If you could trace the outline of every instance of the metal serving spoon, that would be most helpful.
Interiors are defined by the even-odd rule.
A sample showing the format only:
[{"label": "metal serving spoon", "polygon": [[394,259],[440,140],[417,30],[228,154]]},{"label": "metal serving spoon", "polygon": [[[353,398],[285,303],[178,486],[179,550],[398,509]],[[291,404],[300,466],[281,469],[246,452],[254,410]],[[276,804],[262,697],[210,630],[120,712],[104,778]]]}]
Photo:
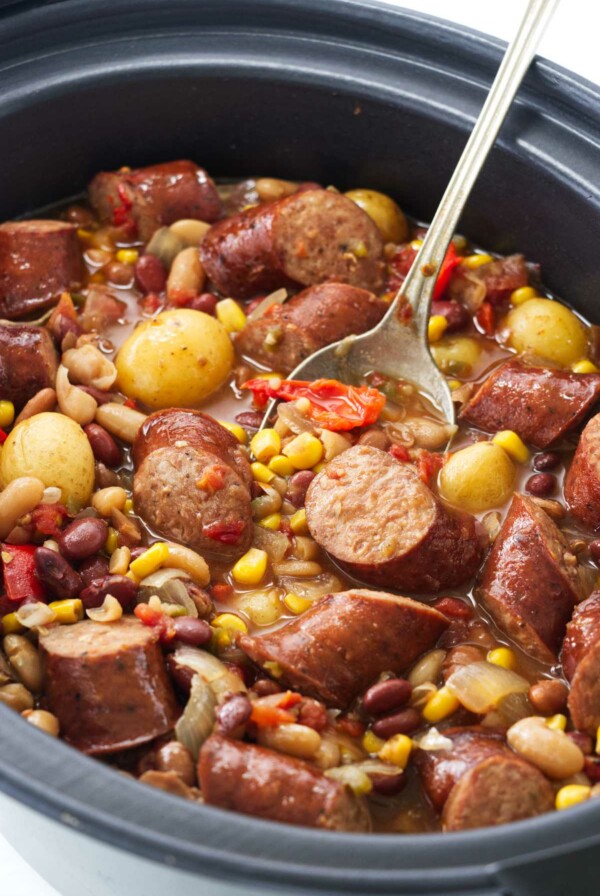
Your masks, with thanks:
[{"label": "metal serving spoon", "polygon": [[[330,378],[354,384],[373,370],[396,379],[408,380],[433,403],[450,424],[455,422],[454,406],[447,381],[434,362],[428,346],[428,323],[434,286],[443,260],[467,200],[524,76],[533,58],[540,39],[560,0],[530,0],[515,37],[509,46],[475,125],[408,275],[381,322],[368,332],[329,345],[316,352],[293,370],[288,379],[307,380]],[[267,426],[277,401],[272,399],[267,408],[260,428]],[[406,315],[406,303],[413,311]]]}]

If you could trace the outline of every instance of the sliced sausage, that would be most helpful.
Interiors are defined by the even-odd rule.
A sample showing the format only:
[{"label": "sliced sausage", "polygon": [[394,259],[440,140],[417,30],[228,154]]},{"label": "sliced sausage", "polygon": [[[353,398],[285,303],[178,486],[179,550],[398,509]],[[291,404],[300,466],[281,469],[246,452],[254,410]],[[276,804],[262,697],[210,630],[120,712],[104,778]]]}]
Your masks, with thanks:
[{"label": "sliced sausage", "polygon": [[580,374],[552,369],[530,366],[519,360],[511,360],[497,368],[483,383],[475,394],[461,410],[459,418],[485,431],[494,433],[506,429],[516,431],[522,439],[539,449],[545,449],[559,440],[581,423],[600,398],[600,374]]},{"label": "sliced sausage", "polygon": [[84,277],[83,262],[75,225],[59,221],[45,220],[27,220],[0,224],[0,317],[12,320],[21,318],[52,303],[64,291],[76,290],[81,287]]},{"label": "sliced sausage", "polygon": [[319,189],[297,193],[281,200],[252,208],[215,224],[203,239],[200,249],[202,262],[209,277],[223,294],[246,298],[281,287],[300,285],[307,286],[333,280],[376,291],[382,285],[384,271],[382,238],[375,224],[351,199],[337,193]]},{"label": "sliced sausage", "polygon": [[591,419],[582,432],[581,436],[564,484],[564,495],[573,516],[586,527],[595,530],[600,527],[600,413]]},{"label": "sliced sausage", "polygon": [[57,354],[51,336],[45,328],[25,325],[0,325],[0,394],[4,400],[12,401],[18,411],[40,390],[54,385],[58,364]]},{"label": "sliced sausage", "polygon": [[449,287],[448,294],[451,299],[458,300],[474,310],[485,300],[494,304],[498,304],[508,299],[512,291],[527,285],[529,281],[527,266],[523,255],[517,254],[494,260],[473,270],[461,265],[454,271]]},{"label": "sliced sausage", "polygon": [[248,324],[236,338],[236,347],[239,352],[273,369],[286,373],[290,372],[303,360],[322,347],[351,335],[365,332],[380,322],[388,306],[371,292],[347,284],[326,283],[308,288],[282,305],[273,305],[262,318]]},{"label": "sliced sausage", "polygon": [[554,807],[554,791],[551,784],[537,768],[514,755],[499,756],[495,755],[482,761],[465,773],[452,790],[443,810],[442,823],[445,831],[457,831],[498,825],[534,817],[549,811]]},{"label": "sliced sausage", "polygon": [[360,579],[373,584],[411,592],[436,592],[443,588],[458,586],[473,576],[480,561],[481,551],[476,535],[474,519],[468,515],[446,509],[419,477],[413,466],[398,462],[385,452],[365,445],[356,445],[332,460],[308,487],[306,498],[307,521],[312,536],[341,566]]},{"label": "sliced sausage", "polygon": [[251,744],[229,739],[213,733],[205,742],[200,752],[198,771],[200,785],[205,803],[245,814],[290,824],[342,831],[365,832],[369,830],[368,813],[363,803],[344,785],[327,777],[303,761]]},{"label": "sliced sausage", "polygon": [[567,626],[561,657],[565,677],[570,681],[570,691],[568,699],[568,705],[574,725],[578,729],[596,737],[600,722],[600,592],[596,591],[575,609],[572,619]]},{"label": "sliced sausage", "polygon": [[234,437],[214,420],[201,412],[171,409],[152,414],[141,427],[133,447],[133,457],[136,468],[133,491],[136,508],[141,517],[161,535],[189,546],[199,552],[231,560],[248,550],[252,539],[251,476],[249,465]]},{"label": "sliced sausage", "polygon": [[549,516],[536,504],[524,495],[516,494],[482,572],[478,593],[497,625],[529,653],[544,662],[554,662],[575,603],[585,596],[576,557],[570,551],[567,541]]},{"label": "sliced sausage", "polygon": [[205,171],[187,159],[130,170],[125,169],[114,172],[102,172],[95,176],[88,188],[89,200],[102,222],[118,225],[129,224],[139,239],[146,242],[159,227],[169,225],[180,219],[192,218],[210,222],[217,220],[221,213],[221,203],[214,183]]},{"label": "sliced sausage", "polygon": [[75,624],[55,627],[40,636],[40,649],[45,671],[44,698],[46,706],[59,718],[62,736],[72,745],[90,755],[109,754],[148,742],[172,729],[180,713],[167,674],[155,631],[132,617],[124,617],[117,622],[102,624],[87,620]]},{"label": "sliced sausage", "polygon": [[429,606],[403,597],[366,590],[354,590],[327,595],[318,600],[304,614],[269,634],[255,637],[244,635],[239,637],[238,644],[251,659],[260,666],[276,663],[277,680],[334,706],[345,707],[361,694],[384,672],[403,673],[424,652],[432,647],[449,624],[447,618]]}]

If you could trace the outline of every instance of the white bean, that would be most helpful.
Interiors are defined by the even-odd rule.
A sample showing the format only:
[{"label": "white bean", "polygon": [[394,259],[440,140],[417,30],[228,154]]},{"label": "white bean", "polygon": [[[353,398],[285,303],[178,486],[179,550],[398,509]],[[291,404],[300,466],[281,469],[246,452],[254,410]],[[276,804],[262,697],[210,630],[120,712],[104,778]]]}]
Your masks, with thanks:
[{"label": "white bean", "polygon": [[110,486],[99,490],[94,493],[91,500],[92,506],[101,516],[108,518],[111,516],[113,510],[123,510],[127,497],[127,493],[124,488],[117,486]]},{"label": "white bean", "polygon": [[414,688],[427,682],[437,682],[441,671],[442,665],[446,656],[446,651],[440,649],[436,649],[428,652],[418,660],[408,675],[408,679]]},{"label": "white bean", "polygon": [[506,735],[509,745],[517,752],[551,778],[557,780],[565,779],[580,772],[584,765],[584,755],[580,748],[562,731],[548,727],[542,717],[531,716],[520,720],[509,728]]},{"label": "white bean", "polygon": [[172,264],[166,286],[167,297],[170,302],[179,305],[183,305],[202,292],[206,277],[199,255],[198,250],[195,246],[190,246],[178,253]]},{"label": "white bean", "polygon": [[15,526],[20,518],[34,509],[42,500],[45,488],[44,484],[39,478],[26,476],[17,478],[10,482],[0,494],[0,538],[5,538]]},{"label": "white bean", "polygon": [[310,759],[315,756],[321,745],[321,737],[317,731],[307,726],[295,723],[285,723],[275,727],[263,727],[259,729],[258,740],[261,745],[299,758]]},{"label": "white bean", "polygon": [[41,688],[43,677],[41,661],[38,651],[26,637],[16,634],[12,634],[5,637],[3,643],[3,648],[11,666],[27,689],[37,693]]},{"label": "white bean", "polygon": [[211,226],[209,223],[199,220],[193,219],[180,219],[172,224],[169,229],[178,237],[189,246],[198,246]]},{"label": "white bean", "polygon": [[62,355],[62,364],[76,381],[87,386],[91,386],[104,391],[110,389],[115,382],[117,375],[116,366],[94,345],[88,343],[76,348],[69,349]]},{"label": "white bean", "polygon": [[201,587],[206,586],[210,581],[210,572],[207,564],[203,557],[191,549],[182,545],[168,542],[168,556],[162,565],[166,568],[172,568],[181,570],[187,573],[195,583]]},{"label": "white bean", "polygon": [[115,402],[107,402],[96,409],[95,420],[112,435],[117,437],[130,444],[134,441],[140,426],[146,420],[146,415],[134,409]]},{"label": "white bean", "polygon": [[56,377],[56,392],[58,404],[61,412],[83,426],[91,422],[94,418],[98,405],[93,397],[79,388],[71,384],[68,377],[68,372],[66,366],[60,365]]}]

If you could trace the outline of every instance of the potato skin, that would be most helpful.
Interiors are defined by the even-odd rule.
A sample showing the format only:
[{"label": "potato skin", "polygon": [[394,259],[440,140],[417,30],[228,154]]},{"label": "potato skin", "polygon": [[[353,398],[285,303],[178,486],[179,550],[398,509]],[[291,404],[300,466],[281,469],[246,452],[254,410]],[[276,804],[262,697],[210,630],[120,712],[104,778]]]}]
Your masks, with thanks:
[{"label": "potato skin", "polygon": [[70,418],[60,413],[46,412],[34,416],[19,423],[12,431],[5,442],[0,455],[0,483],[3,489],[14,479],[23,476],[34,476],[42,480],[47,487],[59,487],[62,491],[61,500],[72,510],[78,510],[89,503],[94,483],[94,458],[90,444],[82,428]]},{"label": "potato skin", "polygon": [[383,238],[386,242],[399,243],[404,242],[408,236],[408,225],[405,217],[401,209],[393,199],[385,194],[374,190],[360,188],[349,191],[345,195],[357,204],[374,222],[380,231]]},{"label": "potato skin", "polygon": [[478,512],[499,507],[508,499],[513,490],[515,475],[515,468],[507,453],[499,446],[492,442],[478,442],[460,450],[450,456],[440,473],[438,485],[440,496],[453,505],[469,512]]},{"label": "potato skin", "polygon": [[533,298],[510,311],[506,318],[506,327],[508,334],[508,344],[520,354],[530,354],[563,367],[567,367],[585,357],[587,353],[587,333],[584,325],[575,314],[559,302],[543,298]]},{"label": "potato skin", "polygon": [[229,335],[221,323],[211,316],[202,312],[184,308],[164,312],[137,327],[121,347],[115,361],[118,373],[118,386],[128,396],[155,410],[173,407],[195,407],[222,385],[233,367],[234,352]]},{"label": "potato skin", "polygon": [[479,359],[481,352],[481,346],[475,339],[465,336],[454,336],[440,341],[431,345],[431,352],[437,365],[444,373],[460,375],[469,375]]}]

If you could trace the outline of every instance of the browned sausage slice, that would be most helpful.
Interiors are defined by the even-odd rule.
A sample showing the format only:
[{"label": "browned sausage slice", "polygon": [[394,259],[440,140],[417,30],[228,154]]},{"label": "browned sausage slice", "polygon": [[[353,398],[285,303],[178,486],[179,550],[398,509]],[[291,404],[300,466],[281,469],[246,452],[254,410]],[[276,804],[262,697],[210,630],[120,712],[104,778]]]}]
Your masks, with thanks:
[{"label": "browned sausage slice", "polygon": [[567,626],[561,657],[565,677],[570,681],[570,690],[568,704],[573,722],[578,729],[596,737],[600,722],[600,592],[597,591],[575,608],[572,619]]},{"label": "browned sausage slice", "polygon": [[463,265],[459,265],[451,279],[448,293],[451,298],[457,300],[471,308],[476,308],[485,300],[495,304],[507,300],[513,291],[528,284],[529,280],[527,267],[523,255],[515,254],[504,258],[496,259],[473,270]]},{"label": "browned sausage slice", "polygon": [[177,720],[179,709],[166,672],[161,650],[154,630],[131,617],[125,617],[115,623],[102,624],[87,620],[72,625],[53,628],[40,637],[40,649],[45,668],[44,700],[47,706],[59,718],[62,735],[69,743],[86,753],[94,755],[112,753],[145,743],[170,730]]},{"label": "browned sausage slice", "polygon": [[236,347],[240,353],[277,371],[288,373],[312,353],[326,345],[351,335],[363,333],[375,326],[383,316],[388,306],[372,293],[347,284],[327,283],[308,288],[281,305],[275,305],[261,318],[248,324],[239,334],[236,340]]},{"label": "browned sausage slice", "polygon": [[570,552],[568,543],[558,528],[546,513],[526,496],[516,494],[482,572],[478,592],[498,626],[536,658],[548,662],[555,662],[574,604],[585,596],[576,557]]},{"label": "browned sausage slice", "polygon": [[245,814],[296,825],[301,825],[331,830],[364,832],[369,830],[368,814],[364,805],[347,787],[327,777],[305,762],[255,745],[232,740],[213,734],[205,742],[200,752],[197,774],[205,803]]},{"label": "browned sausage slice", "polygon": [[582,432],[579,442],[564,484],[564,495],[573,516],[583,525],[595,530],[600,527],[600,413],[591,419]]},{"label": "browned sausage slice", "polygon": [[202,261],[208,275],[223,294],[246,298],[281,287],[298,285],[307,286],[333,280],[376,291],[382,285],[384,271],[382,238],[375,224],[358,206],[345,196],[325,190],[308,190],[277,201],[252,208],[215,224],[203,239],[200,249]]},{"label": "browned sausage slice", "polygon": [[518,360],[511,360],[497,368],[483,383],[475,394],[461,410],[459,418],[485,431],[494,433],[506,429],[516,431],[521,438],[537,448],[544,449],[558,441],[583,421],[600,397],[600,374],[581,374],[527,365]]},{"label": "browned sausage slice", "polygon": [[133,170],[123,170],[115,172],[102,172],[95,176],[88,188],[90,203],[104,223],[131,224],[141,240],[147,241],[158,227],[169,225],[180,219],[190,218],[213,222],[221,215],[221,203],[214,183],[204,170],[188,160],[181,160]]},{"label": "browned sausage slice", "polygon": [[554,792],[551,784],[534,766],[514,755],[495,755],[483,760],[465,773],[453,788],[444,807],[442,819],[444,831],[456,831],[498,825],[533,817],[551,810],[554,805]]},{"label": "browned sausage slice", "polygon": [[276,664],[278,680],[337,707],[346,707],[385,671],[398,674],[406,670],[424,652],[432,647],[449,624],[445,616],[425,604],[382,592],[354,590],[328,595],[320,599],[302,615],[269,634],[255,637],[241,635],[237,643],[255,663],[264,667],[266,662]]},{"label": "browned sausage slice", "polygon": [[251,473],[248,463],[231,433],[207,415],[193,411],[172,409],[154,413],[143,424],[133,445],[133,457],[136,468],[133,491],[136,508],[142,518],[163,536],[182,543],[199,552],[230,559],[239,556],[247,550],[252,540],[252,518],[250,489]]},{"label": "browned sausage slice", "polygon": [[481,555],[473,517],[448,511],[421,480],[411,465],[399,463],[388,454],[375,448],[358,444],[332,460],[310,484],[306,498],[307,521],[312,536],[337,562],[358,578],[373,584],[413,592],[433,592],[462,584],[474,575]]},{"label": "browned sausage slice", "polygon": [[58,363],[56,349],[48,331],[41,327],[22,325],[0,325],[0,394],[4,400],[12,401],[18,411],[40,390],[54,385]]},{"label": "browned sausage slice", "polygon": [[0,317],[12,320],[21,318],[52,303],[62,292],[77,289],[82,285],[84,274],[82,256],[75,226],[65,222],[49,220],[27,220],[0,224]]}]

